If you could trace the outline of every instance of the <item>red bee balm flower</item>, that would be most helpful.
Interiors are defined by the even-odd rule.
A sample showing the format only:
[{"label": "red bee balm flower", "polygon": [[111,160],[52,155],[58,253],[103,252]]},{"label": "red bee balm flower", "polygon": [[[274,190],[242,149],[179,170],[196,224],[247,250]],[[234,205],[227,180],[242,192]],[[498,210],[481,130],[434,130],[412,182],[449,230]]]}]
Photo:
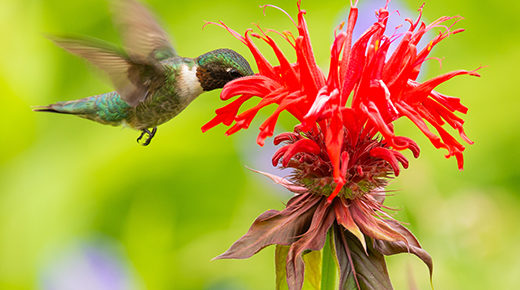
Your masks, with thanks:
[{"label": "red bee balm flower", "polygon": [[[420,149],[411,138],[394,135],[393,121],[403,116],[411,120],[429,139],[436,148],[444,148],[448,151],[447,158],[455,156],[462,170],[464,146],[444,129],[446,123],[458,131],[463,140],[471,144],[463,129],[464,121],[453,112],[467,113],[467,108],[461,104],[459,99],[433,91],[437,86],[457,75],[480,76],[474,71],[458,70],[434,78],[422,83],[416,81],[421,67],[434,46],[449,36],[464,31],[453,27],[461,17],[441,17],[428,26],[421,22],[422,6],[417,21],[406,19],[410,27],[402,34],[388,36],[384,35],[389,14],[386,6],[376,13],[377,21],[352,45],[352,35],[358,13],[355,5],[351,8],[345,30],[336,31],[331,53],[329,72],[327,78],[317,65],[313,54],[304,14],[298,1],[297,38],[289,32],[278,33],[295,48],[297,63],[290,63],[272,38],[260,29],[259,34],[249,30],[242,36],[222,23],[216,24],[225,28],[249,48],[258,66],[259,74],[238,79],[227,84],[220,95],[222,100],[236,99],[229,104],[216,110],[216,116],[201,129],[205,131],[221,123],[231,127],[226,134],[230,135],[242,129],[247,129],[259,110],[268,105],[277,104],[276,110],[260,127],[257,143],[262,146],[266,138],[272,136],[280,112],[287,111],[300,121],[294,131],[278,135],[274,140],[275,145],[284,144],[273,157],[273,166],[290,167],[296,169],[290,180],[269,176],[297,194],[283,211],[269,211],[261,215],[254,223],[248,233],[218,258],[247,258],[269,244],[291,245],[287,255],[287,281],[290,289],[300,289],[303,282],[303,262],[300,255],[306,250],[320,250],[324,245],[326,234],[333,227],[336,252],[341,271],[340,286],[342,290],[351,275],[359,286],[375,285],[369,276],[356,273],[356,265],[367,262],[382,265],[379,270],[384,276],[374,288],[390,286],[382,256],[409,251],[420,258],[432,269],[431,259],[409,231],[383,211],[384,189],[390,177],[399,175],[400,167],[408,168],[408,161],[399,151],[409,149],[417,159]],[[273,50],[280,65],[273,66],[267,61],[252,41],[252,37],[264,40]],[[441,32],[424,48],[418,50],[417,46],[423,35],[434,28],[441,28]],[[239,109],[254,96],[262,98],[256,105],[239,114]],[[367,255],[360,261],[350,254],[360,249]],[[398,41],[397,48],[389,55],[390,44]],[[438,135],[429,130],[427,123],[437,131]]]}]

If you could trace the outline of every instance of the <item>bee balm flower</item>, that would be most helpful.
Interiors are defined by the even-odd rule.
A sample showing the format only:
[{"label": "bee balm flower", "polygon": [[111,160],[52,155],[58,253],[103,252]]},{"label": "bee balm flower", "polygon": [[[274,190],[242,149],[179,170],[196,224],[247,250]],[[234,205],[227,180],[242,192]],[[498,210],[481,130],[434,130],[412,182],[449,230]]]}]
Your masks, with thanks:
[{"label": "bee balm flower", "polygon": [[[353,42],[352,35],[359,10],[353,4],[344,30],[336,31],[332,46],[328,76],[317,66],[311,45],[303,10],[298,3],[297,37],[289,32],[277,33],[294,47],[297,61],[291,64],[271,36],[261,30],[257,33],[247,30],[243,36],[222,23],[218,23],[249,48],[257,64],[260,73],[229,82],[221,93],[222,100],[235,99],[227,105],[216,110],[216,116],[201,129],[205,131],[221,123],[232,127],[227,131],[228,135],[248,127],[260,109],[273,104],[277,105],[276,110],[261,124],[257,144],[263,145],[266,138],[272,136],[280,113],[287,111],[299,121],[294,131],[280,134],[274,140],[275,145],[284,144],[273,156],[273,166],[294,168],[294,174],[288,179],[267,175],[296,194],[282,211],[268,211],[258,217],[248,232],[227,251],[217,258],[248,258],[269,244],[290,245],[286,263],[287,281],[290,289],[300,289],[303,283],[304,265],[301,256],[306,250],[320,250],[324,245],[327,232],[333,231],[337,257],[340,267],[340,287],[343,288],[351,275],[359,286],[370,285],[384,288],[390,284],[382,256],[405,252],[413,253],[423,260],[432,272],[432,260],[408,230],[383,211],[384,189],[389,178],[400,175],[400,168],[408,168],[408,161],[400,151],[409,149],[417,159],[420,151],[417,145],[411,138],[395,135],[393,122],[402,117],[410,119],[435,147],[447,149],[447,158],[454,156],[462,170],[464,146],[445,129],[449,126],[456,130],[464,141],[471,144],[463,129],[463,120],[453,113],[467,113],[467,108],[456,98],[442,94],[434,90],[437,86],[458,75],[479,75],[474,71],[459,70],[447,73],[423,82],[416,81],[422,65],[427,59],[433,47],[446,38],[463,30],[453,28],[461,17],[442,17],[428,25],[421,22],[422,6],[417,21],[407,20],[409,27],[403,34],[385,35],[389,13],[386,6],[376,13],[376,22],[358,39]],[[383,275],[375,284],[373,276],[355,272],[357,263],[380,263]],[[254,44],[251,38],[257,38],[267,43],[273,49],[279,64],[272,66]],[[426,33],[435,28],[442,29],[424,48],[417,48],[418,43]],[[255,97],[260,98],[257,104],[239,113],[244,104]],[[351,253],[364,253],[365,257],[358,262]],[[389,47],[392,42],[397,42],[397,48],[390,54]]]}]

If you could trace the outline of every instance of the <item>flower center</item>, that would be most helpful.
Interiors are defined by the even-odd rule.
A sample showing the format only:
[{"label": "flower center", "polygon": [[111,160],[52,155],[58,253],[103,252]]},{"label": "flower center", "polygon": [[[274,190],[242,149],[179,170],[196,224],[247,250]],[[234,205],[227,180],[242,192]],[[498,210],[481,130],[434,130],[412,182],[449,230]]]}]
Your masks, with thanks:
[{"label": "flower center", "polygon": [[[388,179],[393,177],[394,172],[392,167],[386,160],[369,153],[375,148],[380,148],[389,149],[386,145],[377,139],[365,137],[357,140],[356,144],[349,144],[346,137],[342,151],[350,157],[342,165],[344,174],[345,184],[337,195],[349,199],[354,199],[374,191],[378,188],[383,188],[388,184]],[[327,155],[322,152],[316,154],[307,152],[299,152],[291,158],[286,167],[294,168],[295,172],[291,178],[292,182],[306,188],[312,193],[318,195],[330,196],[336,188],[337,184],[334,179],[333,174],[333,167]]]},{"label": "flower center", "polygon": [[[385,178],[379,178],[374,180],[370,180],[362,179],[356,182],[352,181],[348,182],[341,190],[338,195],[339,197],[343,197],[346,199],[354,199],[374,191],[375,189],[387,186],[387,182]],[[334,181],[332,177],[323,177],[319,178],[303,178],[295,181],[300,185],[307,188],[312,193],[318,195],[330,196],[336,187],[336,183]]]}]

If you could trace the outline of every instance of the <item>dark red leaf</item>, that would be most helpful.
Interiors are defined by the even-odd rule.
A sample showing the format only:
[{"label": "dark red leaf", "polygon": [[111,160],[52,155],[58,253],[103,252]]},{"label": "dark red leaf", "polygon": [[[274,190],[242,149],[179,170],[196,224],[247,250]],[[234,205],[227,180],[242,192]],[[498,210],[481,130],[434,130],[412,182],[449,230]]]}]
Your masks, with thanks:
[{"label": "dark red leaf", "polygon": [[289,250],[287,258],[287,264],[286,268],[288,285],[290,290],[300,290],[302,287],[304,279],[304,264],[301,256],[304,251],[309,250],[321,250],[323,247],[326,240],[326,235],[328,231],[335,219],[335,216],[331,206],[327,203],[325,198],[320,197],[320,201],[315,211],[309,228],[297,241],[292,244]]},{"label": "dark red leaf", "polygon": [[363,289],[372,290],[393,289],[388,273],[383,255],[375,249],[372,245],[371,239],[366,239],[367,249],[366,253],[358,239],[349,232],[337,225],[334,225],[334,238],[336,254],[340,269],[339,290]]},{"label": "dark red leaf", "polygon": [[407,242],[399,241],[393,241],[374,240],[374,248],[379,252],[385,255],[392,255],[402,253],[411,253],[415,255],[423,261],[428,267],[431,279],[433,272],[433,264],[431,256],[423,249],[421,247],[419,243],[413,234],[407,229],[403,226],[397,222],[392,220],[386,220],[384,221],[396,231],[406,238]]},{"label": "dark red leaf", "polygon": [[295,242],[301,235],[307,231],[312,219],[318,203],[322,198],[311,194],[302,194],[292,198],[285,209],[281,211],[271,210],[265,212],[256,219],[246,234],[237,241],[224,253],[214,259],[244,259],[250,257],[265,247],[274,244],[285,245],[289,245]]}]

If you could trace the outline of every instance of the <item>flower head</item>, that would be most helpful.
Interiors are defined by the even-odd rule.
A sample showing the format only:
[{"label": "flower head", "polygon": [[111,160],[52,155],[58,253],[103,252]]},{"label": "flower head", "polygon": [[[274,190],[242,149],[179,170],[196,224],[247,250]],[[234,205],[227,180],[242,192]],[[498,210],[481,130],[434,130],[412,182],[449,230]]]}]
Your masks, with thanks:
[{"label": "flower head", "polygon": [[[418,158],[420,150],[411,138],[395,135],[393,122],[402,117],[408,118],[424,133],[435,147],[447,149],[447,158],[455,155],[460,170],[463,166],[463,145],[444,129],[452,126],[466,143],[472,144],[463,131],[463,120],[454,112],[467,113],[467,108],[456,98],[442,94],[434,90],[440,84],[458,75],[479,75],[474,71],[460,70],[447,73],[423,82],[417,81],[422,64],[427,60],[432,48],[444,39],[463,30],[453,28],[462,17],[442,17],[428,25],[421,22],[422,6],[416,21],[406,19],[409,27],[405,33],[389,35],[385,34],[389,14],[387,6],[376,12],[376,21],[356,42],[351,38],[359,11],[353,4],[346,24],[341,25],[334,33],[328,76],[317,66],[311,45],[303,10],[298,3],[297,37],[289,32],[277,33],[295,49],[296,63],[290,63],[271,36],[260,28],[258,34],[248,29],[243,36],[221,22],[217,24],[225,28],[249,48],[258,66],[258,74],[238,79],[227,84],[221,94],[222,101],[236,98],[227,105],[216,110],[216,116],[201,129],[205,131],[221,123],[232,127],[225,133],[230,134],[248,128],[260,109],[273,104],[277,105],[275,111],[261,124],[257,144],[263,145],[266,138],[272,136],[280,113],[287,111],[299,121],[293,132],[282,133],[274,139],[275,145],[284,144],[273,156],[273,166],[294,168],[294,174],[288,179],[267,175],[299,195],[291,199],[283,211],[267,211],[256,220],[248,233],[219,258],[247,258],[269,244],[291,245],[287,259],[287,280],[291,289],[298,289],[303,281],[303,263],[300,256],[305,250],[320,250],[323,246],[327,231],[333,227],[337,255],[344,281],[353,273],[356,283],[364,283],[356,273],[351,253],[356,247],[366,253],[374,252],[366,258],[410,251],[418,256],[432,269],[431,259],[409,231],[383,211],[384,187],[390,177],[399,175],[400,167],[408,168],[408,160],[399,152],[408,149]],[[261,39],[273,49],[279,64],[272,66],[253,43],[252,38]],[[426,33],[435,28],[442,30],[423,48],[417,48],[418,43]],[[239,113],[240,108],[255,96],[261,98],[257,104]],[[397,42],[396,49],[390,54],[390,44]]]},{"label": "flower head", "polygon": [[[418,19],[414,21],[407,19],[410,27],[405,33],[388,36],[384,34],[389,13],[386,6],[377,12],[377,21],[352,45],[352,34],[358,14],[356,6],[351,8],[345,30],[335,33],[335,38],[331,51],[331,58],[328,77],[324,75],[315,62],[304,16],[305,12],[298,3],[298,36],[294,37],[289,31],[279,34],[295,48],[297,63],[290,63],[272,38],[263,31],[257,34],[248,29],[243,37],[223,24],[219,23],[250,48],[260,72],[253,76],[238,79],[225,86],[221,94],[222,101],[238,97],[228,105],[216,110],[217,115],[201,129],[205,131],[221,123],[232,127],[225,133],[232,134],[248,127],[260,109],[272,104],[278,105],[273,114],[262,123],[257,140],[259,145],[263,145],[267,137],[272,136],[280,113],[286,110],[300,121],[294,134],[285,134],[277,138],[274,143],[289,140],[289,144],[279,150],[272,160],[275,165],[280,161],[283,167],[287,167],[291,160],[302,160],[303,155],[324,159],[329,166],[336,186],[329,199],[334,198],[355,174],[363,176],[371,173],[372,166],[363,170],[367,165],[351,153],[354,148],[365,147],[365,160],[378,159],[386,161],[395,175],[399,175],[399,164],[406,168],[408,164],[406,158],[398,152],[409,148],[417,158],[420,150],[415,142],[408,137],[394,135],[393,122],[402,116],[408,118],[425,134],[436,148],[445,148],[448,152],[447,157],[456,156],[459,169],[463,168],[463,152],[465,147],[445,130],[446,124],[456,130],[466,143],[472,143],[466,136],[463,129],[464,121],[453,112],[467,113],[467,108],[460,103],[460,99],[442,94],[433,90],[440,84],[456,76],[465,74],[479,76],[475,71],[461,70],[450,72],[421,83],[417,79],[420,69],[434,46],[449,36],[464,31],[452,28],[462,17],[441,17],[428,26],[421,22],[422,6]],[[251,37],[262,39],[272,48],[279,62],[276,66],[270,65],[252,41]],[[418,50],[417,45],[426,32],[439,27],[443,29],[426,47]],[[239,110],[245,102],[256,96],[262,99],[256,105],[239,114]],[[399,41],[394,53],[388,55],[390,43]],[[427,123],[437,131],[438,136],[430,130]],[[374,142],[380,145],[374,146],[367,144]]]}]

